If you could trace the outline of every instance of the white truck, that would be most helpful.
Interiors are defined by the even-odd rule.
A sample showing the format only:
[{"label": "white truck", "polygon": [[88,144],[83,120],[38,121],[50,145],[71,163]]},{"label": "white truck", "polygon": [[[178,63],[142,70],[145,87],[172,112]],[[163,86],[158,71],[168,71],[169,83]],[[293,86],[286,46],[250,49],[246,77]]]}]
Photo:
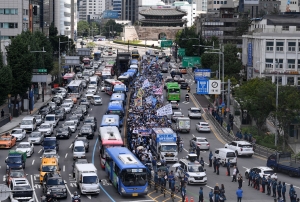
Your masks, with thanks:
[{"label": "white truck", "polygon": [[186,117],[178,117],[176,121],[176,127],[177,131],[182,132],[188,132],[189,134],[190,130],[191,122],[190,118]]},{"label": "white truck", "polygon": [[86,164],[75,164],[75,170],[74,168],[76,182],[77,186],[82,194],[98,194],[100,193],[99,180],[97,174],[97,170],[93,163],[88,163]]},{"label": "white truck", "polygon": [[48,123],[53,125],[54,129],[58,124],[59,121],[58,116],[57,118],[55,114],[48,114],[45,116],[44,123]]},{"label": "white truck", "polygon": [[178,153],[176,141],[177,140],[177,136],[175,132],[170,128],[153,128],[152,131],[152,135],[151,133],[152,138],[151,149],[156,156],[160,158],[164,157],[165,161],[178,161]]}]

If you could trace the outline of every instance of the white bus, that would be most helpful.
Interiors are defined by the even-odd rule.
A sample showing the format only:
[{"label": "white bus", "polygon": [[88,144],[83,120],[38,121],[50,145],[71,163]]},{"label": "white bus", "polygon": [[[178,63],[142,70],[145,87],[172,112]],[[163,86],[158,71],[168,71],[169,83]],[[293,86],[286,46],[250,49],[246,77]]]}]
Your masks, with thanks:
[{"label": "white bus", "polygon": [[70,97],[74,97],[73,96],[77,98],[80,98],[83,92],[83,89],[82,80],[73,80],[68,84],[67,88],[68,94]]}]

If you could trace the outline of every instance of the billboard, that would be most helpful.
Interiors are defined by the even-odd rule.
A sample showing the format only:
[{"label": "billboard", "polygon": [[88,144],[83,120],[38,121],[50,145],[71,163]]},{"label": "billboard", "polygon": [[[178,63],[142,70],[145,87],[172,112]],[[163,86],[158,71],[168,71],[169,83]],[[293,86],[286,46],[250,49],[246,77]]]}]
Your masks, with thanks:
[{"label": "billboard", "polygon": [[244,4],[259,4],[259,0],[244,0]]},{"label": "billboard", "polygon": [[105,19],[118,19],[119,18],[118,13],[118,11],[109,10],[105,10],[103,13],[102,18]]},{"label": "billboard", "polygon": [[252,43],[248,43],[248,57],[247,66],[252,67],[253,65],[252,59],[253,61],[252,56],[252,50],[253,52],[252,47]]}]

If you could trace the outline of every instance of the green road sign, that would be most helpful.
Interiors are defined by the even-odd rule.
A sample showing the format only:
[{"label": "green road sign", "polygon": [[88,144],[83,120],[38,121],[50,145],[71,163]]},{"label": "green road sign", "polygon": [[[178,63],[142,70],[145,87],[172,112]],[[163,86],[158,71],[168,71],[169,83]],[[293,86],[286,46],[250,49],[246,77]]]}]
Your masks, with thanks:
[{"label": "green road sign", "polygon": [[47,73],[47,69],[38,69],[38,73]]},{"label": "green road sign", "polygon": [[161,43],[161,47],[171,47],[173,44],[172,40],[162,40]]},{"label": "green road sign", "polygon": [[200,57],[183,57],[182,62],[182,66],[184,67],[188,67],[192,68],[193,66],[201,63],[201,61]]},{"label": "green road sign", "polygon": [[33,69],[33,74],[47,74],[47,69]]},{"label": "green road sign", "polygon": [[181,56],[185,56],[185,48],[179,48],[178,51],[178,55]]}]

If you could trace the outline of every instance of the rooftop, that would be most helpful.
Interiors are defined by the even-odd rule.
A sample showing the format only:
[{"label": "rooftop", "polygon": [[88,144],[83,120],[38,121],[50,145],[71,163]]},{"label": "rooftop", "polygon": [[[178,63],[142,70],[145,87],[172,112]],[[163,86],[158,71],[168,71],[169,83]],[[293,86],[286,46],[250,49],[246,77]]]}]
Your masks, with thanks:
[{"label": "rooftop", "polygon": [[161,16],[171,16],[178,15],[185,16],[186,14],[187,13],[178,9],[168,9],[170,8],[163,9],[165,8],[159,9],[155,9],[151,8],[149,9],[140,11],[139,13],[140,15],[144,15]]}]

